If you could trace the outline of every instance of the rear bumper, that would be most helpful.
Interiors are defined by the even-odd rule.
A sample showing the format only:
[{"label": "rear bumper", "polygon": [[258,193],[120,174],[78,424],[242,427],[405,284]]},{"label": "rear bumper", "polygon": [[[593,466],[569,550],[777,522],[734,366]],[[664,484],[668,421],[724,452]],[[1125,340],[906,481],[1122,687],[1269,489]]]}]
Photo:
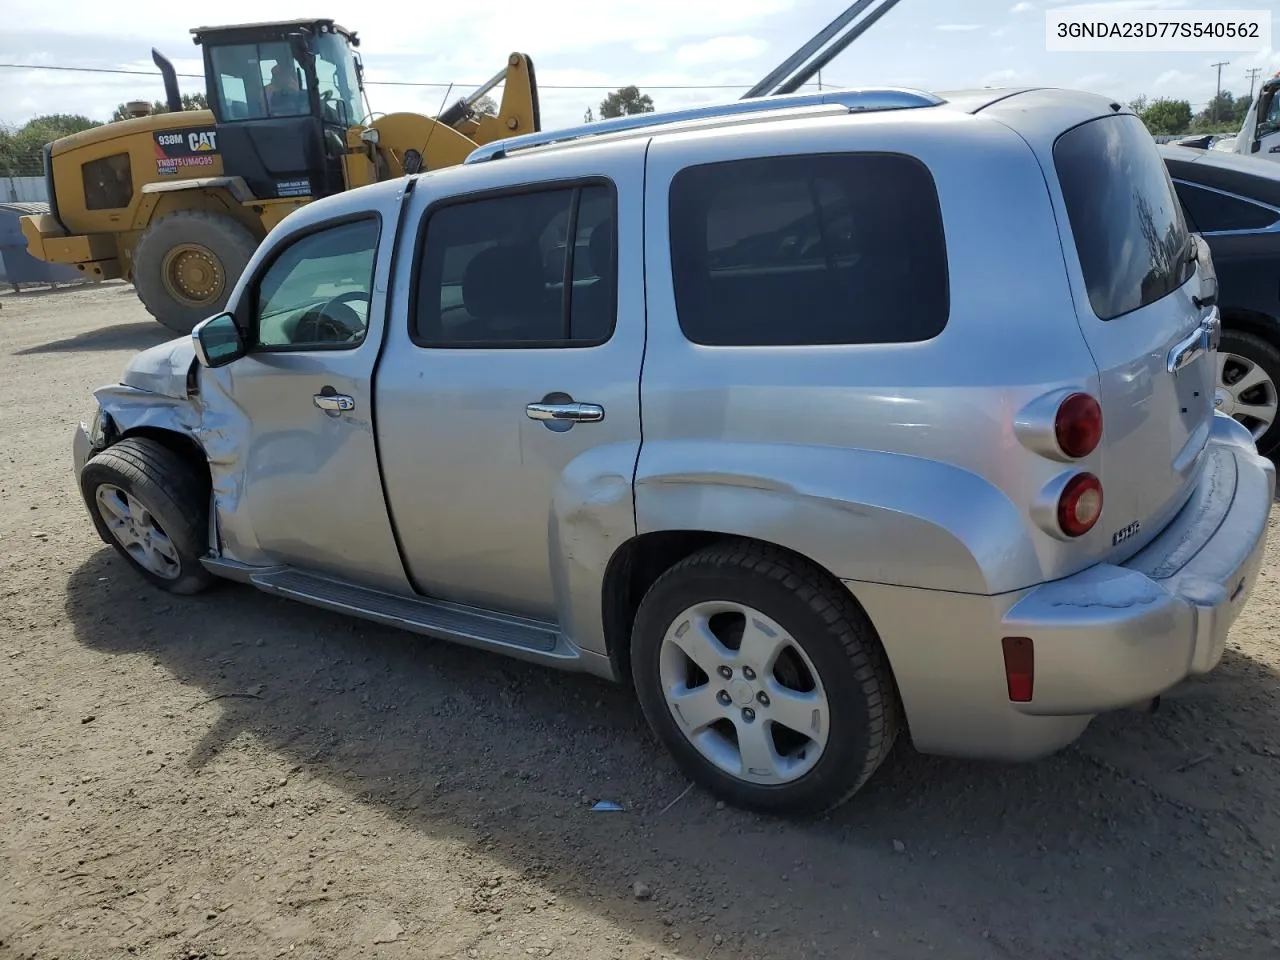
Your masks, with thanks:
[{"label": "rear bumper", "polygon": [[1219,664],[1229,629],[1250,596],[1263,561],[1270,511],[1275,491],[1275,467],[1233,436],[1232,428],[1219,421],[1205,456],[1204,470],[1190,500],[1159,537],[1123,565],[1101,564],[1074,576],[1033,589],[1016,602],[1001,619],[1001,636],[1028,636],[1034,643],[1035,677],[1032,701],[1012,705],[1022,713],[1046,716],[1093,714],[1127,706],[1155,696],[1186,678],[1207,673]]},{"label": "rear bumper", "polygon": [[[1078,738],[1096,714],[1144,703],[1190,677],[1210,672],[1220,661],[1229,629],[1248,600],[1262,564],[1276,483],[1275,466],[1257,454],[1248,432],[1233,420],[1218,414],[1204,455],[1205,463],[1192,498],[1154,541],[1124,564],[1100,564],[1070,577],[1007,595],[986,597],[853,582],[847,584],[866,610],[881,637],[897,681],[912,739],[920,752],[1022,761],[1049,754]],[[1005,636],[1029,637],[1034,646],[1034,683],[1031,701],[1015,703],[1008,699],[1001,644]]]}]

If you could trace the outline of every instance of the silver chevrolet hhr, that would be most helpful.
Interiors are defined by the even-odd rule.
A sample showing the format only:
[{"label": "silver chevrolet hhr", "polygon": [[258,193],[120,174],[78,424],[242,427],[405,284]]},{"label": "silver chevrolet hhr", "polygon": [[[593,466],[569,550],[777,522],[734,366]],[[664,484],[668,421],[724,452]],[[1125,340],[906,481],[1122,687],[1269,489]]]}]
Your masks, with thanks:
[{"label": "silver chevrolet hhr", "polygon": [[986,90],[941,94],[887,88],[779,96],[668,115],[633,117],[483,146],[465,164],[321,199],[288,216],[257,250],[222,315],[134,359],[75,438],[75,470],[96,530],[161,590],[189,594],[226,579],[337,612],[631,685],[654,731],[689,777],[734,805],[794,815],[827,810],[859,790],[904,732],[923,753],[1020,760],[1046,755],[1075,740],[1098,713],[1147,703],[1186,678],[1212,671],[1259,571],[1276,477],[1242,425],[1214,411],[1217,296],[1208,248],[1190,233],[1153,140],[1134,114],[1101,97],[1060,90]]}]

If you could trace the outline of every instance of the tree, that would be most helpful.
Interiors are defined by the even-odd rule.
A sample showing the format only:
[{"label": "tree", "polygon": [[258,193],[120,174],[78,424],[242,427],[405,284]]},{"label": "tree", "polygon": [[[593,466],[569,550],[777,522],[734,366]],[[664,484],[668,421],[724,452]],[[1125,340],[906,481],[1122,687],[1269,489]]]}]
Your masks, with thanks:
[{"label": "tree", "polygon": [[98,126],[101,124],[81,115],[56,114],[35,117],[14,132],[0,130],[0,171],[9,176],[39,176],[43,171],[42,150],[44,145],[65,136]]},{"label": "tree", "polygon": [[1189,128],[1192,118],[1192,112],[1189,101],[1158,98],[1147,106],[1139,115],[1152,135],[1174,135],[1186,132]]},{"label": "tree", "polygon": [[499,105],[489,95],[484,95],[477,100],[473,105],[473,109],[479,114],[493,116],[497,116],[499,111]]},{"label": "tree", "polygon": [[654,106],[651,98],[646,94],[641,94],[638,88],[634,85],[622,87],[606,96],[599,106],[599,110],[601,118],[612,118],[642,113],[653,112]]},{"label": "tree", "polygon": [[1143,94],[1130,101],[1128,104],[1129,109],[1135,114],[1140,116],[1146,111],[1150,104],[1147,96]]},{"label": "tree", "polygon": [[1239,131],[1251,102],[1249,95],[1235,97],[1228,91],[1224,90],[1210,101],[1200,113],[1196,114],[1191,127],[1194,133],[1218,133]]},{"label": "tree", "polygon": [[585,111],[584,118],[584,123],[590,123],[594,122],[595,118],[592,110],[589,106]]},{"label": "tree", "polygon": [[[184,111],[209,109],[205,95],[201,93],[194,94],[182,94],[181,97]],[[111,122],[128,119],[130,115],[126,103],[121,103],[115,109],[111,118]],[[151,107],[152,114],[160,114],[169,112],[167,102],[158,100],[152,102]]]}]

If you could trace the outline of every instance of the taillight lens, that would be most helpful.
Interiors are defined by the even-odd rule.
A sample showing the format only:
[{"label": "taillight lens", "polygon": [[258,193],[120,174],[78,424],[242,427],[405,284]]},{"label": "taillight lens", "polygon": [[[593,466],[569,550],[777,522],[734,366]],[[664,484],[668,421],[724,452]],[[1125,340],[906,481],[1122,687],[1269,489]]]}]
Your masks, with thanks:
[{"label": "taillight lens", "polygon": [[1074,458],[1085,457],[1096,449],[1102,435],[1103,424],[1101,407],[1093,397],[1084,393],[1073,393],[1066,398],[1059,407],[1055,417],[1054,428],[1058,445],[1067,456]]},{"label": "taillight lens", "polygon": [[1066,485],[1059,499],[1057,513],[1060,529],[1069,536],[1077,537],[1086,533],[1094,526],[1101,514],[1103,505],[1103,492],[1100,480],[1091,473],[1081,473],[1073,477]]}]

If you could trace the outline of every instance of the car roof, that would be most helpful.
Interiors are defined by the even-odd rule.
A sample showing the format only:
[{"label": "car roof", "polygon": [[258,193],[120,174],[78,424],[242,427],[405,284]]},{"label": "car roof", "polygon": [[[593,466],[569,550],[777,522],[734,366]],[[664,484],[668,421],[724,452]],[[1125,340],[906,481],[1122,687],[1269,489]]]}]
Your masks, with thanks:
[{"label": "car roof", "polygon": [[1173,176],[1178,179],[1254,199],[1280,208],[1280,162],[1221,151],[1212,151],[1161,143],[1157,148]]}]

